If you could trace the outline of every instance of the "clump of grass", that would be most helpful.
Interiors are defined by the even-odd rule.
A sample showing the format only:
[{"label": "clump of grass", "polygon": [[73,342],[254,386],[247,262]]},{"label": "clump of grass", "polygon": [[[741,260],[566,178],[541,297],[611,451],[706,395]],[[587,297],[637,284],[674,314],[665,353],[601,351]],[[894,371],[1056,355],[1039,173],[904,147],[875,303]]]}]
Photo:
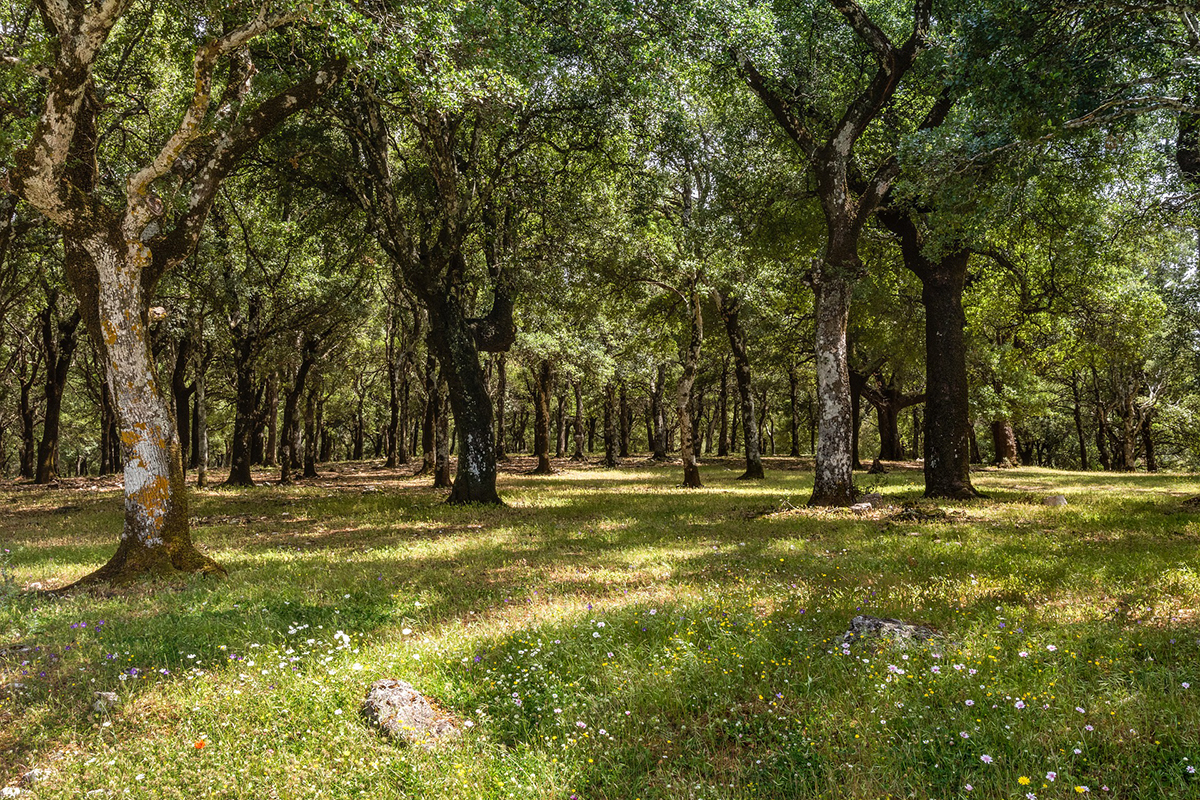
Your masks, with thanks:
[{"label": "clump of grass", "polygon": [[[727,798],[758,797],[1198,797],[1200,634],[1196,621],[1200,526],[1178,499],[1200,493],[1200,483],[1188,476],[1098,476],[1025,469],[980,475],[991,499],[946,508],[954,514],[926,520],[865,519],[846,513],[777,512],[807,490],[799,472],[769,472],[767,482],[748,485],[712,469],[701,492],[675,489],[675,471],[641,466],[627,470],[580,469],[547,478],[505,476],[509,509],[447,509],[434,492],[392,473],[369,473],[380,492],[358,492],[355,473],[300,487],[206,492],[193,498],[197,539],[231,570],[231,576],[59,599],[20,593],[0,605],[1,656],[0,785],[15,786],[32,767],[45,771],[27,792],[36,796],[246,797]],[[100,563],[113,544],[115,492],[70,497],[68,520],[66,490],[31,496],[11,490],[20,515],[0,518],[16,583],[67,581]],[[462,739],[436,750],[403,749],[363,724],[356,711],[367,686],[378,677],[406,678],[469,724]],[[908,649],[843,646],[840,637],[852,616],[867,613],[933,625],[943,636]],[[919,495],[919,474],[897,470],[876,487],[898,506]],[[115,691],[120,703],[95,712],[94,692]],[[1043,508],[1039,492],[1068,496],[1066,509]]]}]

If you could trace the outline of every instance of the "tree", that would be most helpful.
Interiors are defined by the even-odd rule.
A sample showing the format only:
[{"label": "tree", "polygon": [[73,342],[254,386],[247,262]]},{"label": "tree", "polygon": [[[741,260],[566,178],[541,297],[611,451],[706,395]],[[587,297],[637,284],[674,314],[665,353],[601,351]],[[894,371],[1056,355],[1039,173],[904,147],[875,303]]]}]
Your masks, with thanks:
[{"label": "tree", "polygon": [[[49,54],[41,113],[34,129],[14,158],[6,180],[14,193],[62,229],[65,240],[67,276],[80,303],[80,312],[105,366],[106,380],[121,422],[125,478],[125,523],[118,550],[106,565],[82,581],[121,581],[149,573],[194,572],[224,573],[224,569],[198,551],[191,542],[178,433],[158,381],[149,339],[149,303],[159,279],[191,254],[222,182],[245,153],[290,116],[313,104],[344,72],[347,61],[337,56],[267,98],[258,91],[249,46],[254,40],[301,18],[300,10],[261,10],[248,18],[210,15],[189,6],[155,7],[134,14],[132,0],[110,0],[84,5],[39,0],[38,7]],[[161,137],[158,149],[132,156],[139,164],[115,170],[100,170],[101,159],[116,158],[102,124],[122,111],[100,101],[102,81],[137,83],[120,51],[137,47],[142,26],[172,26],[174,53],[191,62],[193,92],[181,109],[160,95],[154,134]],[[225,84],[214,107],[214,78],[227,63]],[[104,94],[138,103],[142,100],[123,90]],[[221,31],[196,42],[197,31]]]}]

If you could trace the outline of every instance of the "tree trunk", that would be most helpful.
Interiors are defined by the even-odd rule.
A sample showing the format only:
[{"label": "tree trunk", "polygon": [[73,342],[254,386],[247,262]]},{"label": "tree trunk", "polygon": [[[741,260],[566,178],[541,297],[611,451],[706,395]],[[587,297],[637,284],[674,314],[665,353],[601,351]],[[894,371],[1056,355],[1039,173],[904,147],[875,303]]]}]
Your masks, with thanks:
[{"label": "tree trunk", "polygon": [[429,348],[426,360],[425,375],[425,404],[422,428],[422,466],[417,474],[433,473],[436,466],[436,452],[437,420],[440,408],[438,400],[438,389],[437,360],[432,348]]},{"label": "tree trunk", "polygon": [[741,403],[741,416],[745,455],[746,470],[738,479],[763,479],[764,474],[761,456],[758,425],[756,420],[746,336],[740,322],[741,299],[729,294],[723,294],[713,291],[714,299],[724,322],[733,357],[736,381]]},{"label": "tree trunk", "polygon": [[265,405],[264,409],[267,434],[266,441],[264,446],[262,464],[266,467],[275,467],[277,463],[278,439],[278,389],[279,377],[278,372],[272,371],[268,377],[265,395]]},{"label": "tree trunk", "polygon": [[127,581],[147,574],[179,572],[225,573],[224,568],[194,548],[188,526],[187,497],[178,431],[159,385],[150,347],[148,305],[143,294],[142,273],[150,263],[151,252],[139,239],[126,240],[119,232],[100,231],[79,242],[65,237],[67,270],[90,332],[102,355],[107,383],[120,421],[126,517],[117,551],[105,565],[78,583]]},{"label": "tree trunk", "polygon": [[618,413],[616,386],[610,381],[605,385],[604,418],[604,465],[610,468],[618,466],[618,438],[616,420]]},{"label": "tree trunk", "polygon": [[1075,425],[1080,456],[1080,470],[1089,471],[1089,462],[1082,416],[1080,391],[1077,376],[1073,373],[1071,381],[1073,418]]},{"label": "tree trunk", "polygon": [[19,414],[21,422],[21,446],[19,456],[19,471],[20,477],[31,480],[35,478],[37,457],[35,432],[36,410],[32,396],[33,389],[36,384],[41,362],[40,355],[35,353],[30,366],[30,360],[22,360],[19,378]]},{"label": "tree trunk", "polygon": [[254,432],[258,404],[253,361],[258,351],[259,338],[258,319],[262,303],[255,295],[249,299],[246,317],[238,319],[231,324],[235,373],[235,413],[233,434],[230,442],[231,450],[230,472],[225,484],[231,486],[253,486],[252,467],[252,439]]},{"label": "tree trunk", "polygon": [[683,487],[688,488],[699,488],[703,486],[700,475],[692,417],[692,391],[698,369],[703,337],[703,315],[699,296],[693,288],[688,299],[689,324],[688,333],[688,344],[684,354],[683,370],[677,389],[676,406],[679,418],[680,440],[680,448],[683,465]]},{"label": "tree trunk", "polygon": [[814,488],[809,504],[821,506],[847,506],[853,502],[852,416],[846,336],[852,286],[849,269],[825,264],[820,275],[813,278],[816,297],[815,318],[815,342],[818,409],[816,458]]},{"label": "tree trunk", "polygon": [[[573,383],[575,405],[573,439],[574,451],[571,457],[573,461],[586,461],[583,449],[584,442],[583,427],[583,413],[582,382],[576,379]],[[589,451],[592,449],[589,442]]]},{"label": "tree trunk", "polygon": [[1021,462],[1019,454],[1014,430],[1008,420],[1002,418],[993,421],[991,425],[994,453],[994,463],[1000,465],[1019,466]]},{"label": "tree trunk", "polygon": [[316,416],[316,410],[317,400],[315,396],[319,391],[318,387],[310,386],[306,393],[304,409],[303,475],[304,478],[314,478],[319,477],[316,467],[318,442],[317,438],[318,428]]},{"label": "tree trunk", "polygon": [[852,470],[864,470],[859,453],[859,440],[862,415],[861,410],[861,403],[862,389],[866,382],[866,376],[850,369],[849,376],[851,415],[851,444]]},{"label": "tree trunk", "polygon": [[632,411],[628,402],[626,382],[621,380],[619,386],[619,445],[618,458],[628,457],[630,453],[629,447],[631,442],[633,422]]},{"label": "tree trunk", "polygon": [[176,348],[176,356],[171,378],[171,389],[176,420],[181,446],[183,463],[186,469],[190,461],[192,437],[191,432],[191,396],[195,389],[194,384],[189,386],[187,382],[187,374],[194,351],[194,343],[192,327],[189,323],[185,328]]},{"label": "tree trunk", "polygon": [[206,401],[205,395],[206,387],[206,363],[197,355],[194,402],[195,406],[195,461],[197,473],[197,488],[207,488],[207,472],[209,456],[209,448]]},{"label": "tree trunk", "polygon": [[1141,430],[1144,452],[1146,471],[1152,473],[1158,471],[1154,442],[1152,432],[1152,426],[1153,408],[1146,411],[1142,421]]},{"label": "tree trunk", "polygon": [[790,448],[789,457],[796,458],[800,457],[799,438],[800,412],[798,396],[799,375],[795,365],[790,365],[788,373],[789,380],[790,424],[789,428],[790,436]]},{"label": "tree trunk", "polygon": [[452,488],[453,482],[451,477],[450,460],[451,443],[450,438],[450,419],[451,413],[444,368],[439,375],[436,398],[437,413],[434,480],[433,486],[435,489],[444,488]]},{"label": "tree trunk", "polygon": [[120,469],[119,458],[119,434],[116,413],[106,381],[101,386],[101,400],[100,415],[101,425],[99,474],[102,476],[112,474]]},{"label": "tree trunk", "polygon": [[656,461],[666,461],[668,456],[666,424],[663,397],[666,375],[666,364],[660,364],[657,369],[657,377],[651,387],[651,416],[653,425],[652,430],[651,444],[652,459]]},{"label": "tree trunk", "polygon": [[507,352],[501,352],[496,355],[497,384],[495,408],[496,418],[496,461],[508,461],[509,457],[506,448],[506,421],[505,417],[507,394]]},{"label": "tree trunk", "polygon": [[389,391],[388,420],[386,431],[386,451],[384,467],[390,469],[397,467],[399,463],[398,451],[403,445],[400,430],[400,417],[399,358],[397,354],[397,342],[398,312],[394,306],[389,303],[386,336],[386,365]]},{"label": "tree trunk", "polygon": [[728,456],[730,447],[728,406],[729,402],[729,394],[728,365],[727,361],[723,364],[718,407],[719,421],[718,456],[723,457]]},{"label": "tree trunk", "polygon": [[78,309],[67,319],[55,324],[57,305],[57,291],[48,300],[47,308],[43,317],[42,334],[46,363],[45,380],[45,411],[43,421],[43,434],[38,447],[35,483],[43,485],[55,482],[59,476],[58,456],[62,400],[73,355],[78,341],[77,330],[81,317]]},{"label": "tree trunk", "polygon": [[549,360],[542,359],[535,374],[535,411],[534,448],[538,463],[532,474],[552,474],[550,456],[550,401],[552,374]]},{"label": "tree trunk", "polygon": [[556,439],[555,458],[562,458],[566,452],[566,437],[567,423],[565,413],[566,393],[557,396],[557,406],[555,419],[556,423]]}]

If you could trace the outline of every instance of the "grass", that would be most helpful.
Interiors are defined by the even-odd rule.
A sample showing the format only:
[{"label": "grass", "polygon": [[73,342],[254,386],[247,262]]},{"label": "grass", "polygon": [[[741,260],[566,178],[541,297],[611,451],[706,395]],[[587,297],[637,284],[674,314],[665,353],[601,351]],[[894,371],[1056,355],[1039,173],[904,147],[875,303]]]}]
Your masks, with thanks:
[{"label": "grass", "polygon": [[[706,463],[704,490],[677,489],[678,467],[572,468],[550,477],[501,476],[507,509],[448,508],[423,480],[346,464],[302,486],[200,491],[192,495],[193,536],[231,575],[60,599],[15,590],[33,584],[60,585],[100,565],[115,546],[122,504],[114,484],[81,478],[54,490],[0,484],[0,544],[9,551],[0,584],[0,649],[0,671],[0,786],[17,787],[32,768],[41,771],[20,793],[32,797],[459,798],[1027,797],[1200,798],[1200,670],[1200,519],[1185,500],[1200,493],[1200,476],[1085,474],[1032,469],[979,472],[975,480],[991,499],[943,506],[951,515],[930,521],[803,509],[812,474],[781,460],[762,482],[740,482],[734,460]],[[356,710],[368,684],[380,677],[405,678],[471,726],[453,744],[429,751],[396,746],[362,723]],[[839,636],[861,612],[922,622],[940,629],[944,638],[906,650],[841,647]],[[920,473],[902,469],[862,480],[898,505],[920,495]],[[95,691],[117,692],[116,708],[92,710]],[[1068,496],[1065,509],[1040,504],[1054,492]]]}]

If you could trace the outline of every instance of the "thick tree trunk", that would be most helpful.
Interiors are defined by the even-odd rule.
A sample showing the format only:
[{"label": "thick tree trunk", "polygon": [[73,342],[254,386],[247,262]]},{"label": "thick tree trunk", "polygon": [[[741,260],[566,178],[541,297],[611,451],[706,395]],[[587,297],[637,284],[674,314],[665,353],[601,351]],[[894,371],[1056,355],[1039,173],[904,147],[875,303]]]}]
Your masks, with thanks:
[{"label": "thick tree trunk", "polygon": [[[573,383],[575,406],[573,437],[574,451],[571,458],[574,461],[586,461],[583,449],[584,444],[583,425],[583,411],[582,382],[576,379]],[[589,451],[592,449],[589,443]]]},{"label": "thick tree trunk", "polygon": [[507,352],[501,352],[496,355],[497,384],[495,408],[496,420],[496,461],[508,461],[509,457],[506,448],[506,419],[507,381]]},{"label": "thick tree trunk", "polygon": [[66,239],[68,274],[81,304],[81,310],[104,361],[107,384],[120,420],[126,517],[118,549],[106,565],[77,583],[128,581],[144,575],[177,572],[201,572],[225,575],[225,570],[193,546],[188,526],[187,497],[180,445],[174,420],[157,380],[157,372],[150,348],[149,323],[141,276],[150,263],[151,251],[138,240],[126,240],[117,232],[99,232],[80,242]]},{"label": "thick tree trunk", "polygon": [[847,328],[852,285],[847,268],[826,266],[814,281],[816,298],[815,343],[818,409],[816,457],[814,488],[809,504],[820,506],[847,506],[853,502],[852,416],[847,349]]},{"label": "thick tree trunk", "polygon": [[992,421],[991,428],[993,443],[994,463],[999,465],[1020,466],[1021,460],[1018,451],[1015,433],[1009,421],[1003,418]]},{"label": "thick tree trunk", "polygon": [[731,295],[714,292],[714,299],[724,322],[733,357],[735,377],[740,398],[741,416],[745,455],[746,470],[738,479],[763,479],[764,474],[761,456],[758,425],[756,420],[750,367],[745,333],[740,321],[741,299]]},{"label": "thick tree trunk", "polygon": [[499,505],[501,501],[496,489],[497,476],[493,411],[487,381],[479,359],[480,349],[474,332],[458,301],[448,294],[426,298],[434,347],[448,383],[458,442],[457,468],[451,493],[447,501],[452,504],[477,503]]},{"label": "thick tree trunk", "polygon": [[542,360],[536,370],[534,378],[535,388],[535,409],[534,448],[538,463],[532,474],[552,474],[550,456],[550,402],[552,375],[549,360]]},{"label": "thick tree trunk", "polygon": [[618,437],[616,419],[618,415],[617,390],[610,380],[605,386],[604,417],[604,465],[611,468],[618,466]]},{"label": "thick tree trunk", "polygon": [[38,446],[35,483],[43,485],[55,482],[59,476],[58,456],[59,452],[59,435],[63,394],[66,386],[70,366],[78,340],[77,330],[81,317],[78,309],[67,319],[56,324],[57,296],[56,291],[48,301],[47,309],[43,317],[42,334],[46,362],[45,407],[42,438]]}]

